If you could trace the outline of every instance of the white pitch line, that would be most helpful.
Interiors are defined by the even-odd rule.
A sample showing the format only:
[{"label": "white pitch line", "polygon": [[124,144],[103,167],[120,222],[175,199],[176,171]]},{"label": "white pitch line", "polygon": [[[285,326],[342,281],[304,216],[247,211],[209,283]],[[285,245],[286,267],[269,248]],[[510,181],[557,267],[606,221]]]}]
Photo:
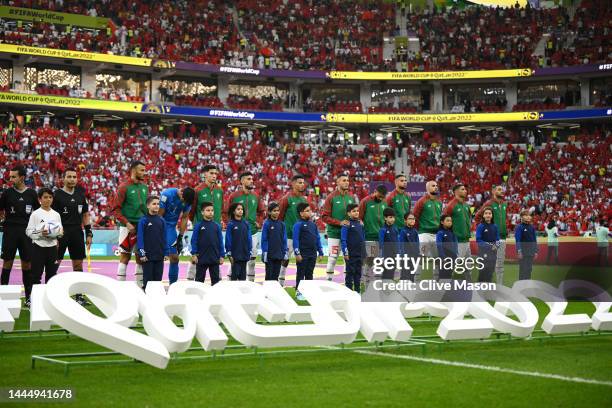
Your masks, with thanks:
[{"label": "white pitch line", "polygon": [[477,369],[496,372],[526,376],[559,380],[568,382],[590,384],[612,387],[612,381],[599,380],[577,377],[571,377],[554,374],[517,370],[499,367],[461,362],[414,356],[369,351],[365,350],[355,350],[352,352],[367,355],[408,360],[434,364]]}]

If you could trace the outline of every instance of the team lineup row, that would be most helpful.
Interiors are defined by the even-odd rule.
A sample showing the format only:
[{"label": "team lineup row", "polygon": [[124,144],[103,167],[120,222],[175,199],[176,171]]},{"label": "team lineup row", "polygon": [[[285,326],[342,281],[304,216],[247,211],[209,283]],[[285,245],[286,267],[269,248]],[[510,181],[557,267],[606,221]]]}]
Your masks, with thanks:
[{"label": "team lineup row", "polygon": [[[319,214],[327,227],[329,254],[326,270],[329,280],[333,276],[336,263],[342,247],[341,242],[342,227],[352,226],[347,210],[351,204],[364,231],[364,275],[367,283],[372,276],[372,259],[380,254],[379,245],[381,230],[385,231],[385,208],[393,208],[393,222],[398,232],[408,223],[413,223],[420,254],[437,257],[439,251],[435,236],[443,226],[440,222],[443,215],[449,215],[449,230],[457,241],[456,255],[460,257],[470,256],[469,242],[472,216],[466,203],[467,191],[463,184],[453,187],[454,197],[444,208],[438,197],[440,189],[434,180],[426,184],[426,194],[414,204],[406,191],[407,179],[403,174],[395,176],[395,189],[388,194],[384,186],[379,186],[374,193],[359,202],[350,192],[350,181],[348,175],[339,175],[336,180],[336,189],[327,198]],[[189,218],[196,225],[205,221],[203,203],[211,203],[212,220],[225,227],[230,204],[242,204],[231,209],[241,211],[240,219],[246,222],[249,232],[250,253],[244,265],[231,259],[233,268],[245,268],[236,273],[236,277],[246,276],[250,281],[255,279],[255,259],[258,252],[265,212],[265,205],[254,192],[254,176],[249,172],[239,175],[241,188],[225,199],[223,190],[217,184],[218,171],[215,165],[207,165],[203,171],[204,182],[195,188],[170,188],[163,191],[158,201],[159,209],[158,214],[164,221],[165,251],[170,260],[169,279],[171,283],[178,279],[178,258]],[[46,269],[46,278],[53,276],[66,249],[70,252],[74,270],[82,270],[82,261],[85,257],[85,244],[90,245],[93,235],[89,221],[88,206],[84,193],[77,185],[77,172],[70,168],[64,171],[64,187],[54,192],[51,198],[53,208],[59,215],[64,232],[62,237],[55,237],[59,250],[52,267]],[[39,208],[38,195],[24,185],[25,169],[16,166],[9,174],[13,188],[5,191],[0,200],[0,212],[4,215],[5,232],[2,248],[3,267],[2,283],[7,284],[17,248],[20,254],[24,275],[31,270],[29,241],[33,238],[26,235],[25,230],[31,214]],[[113,214],[119,225],[120,260],[117,272],[118,279],[125,280],[127,266],[137,243],[137,227],[143,216],[150,214],[147,204],[149,192],[145,183],[146,169],[141,161],[131,163],[129,179],[120,185],[114,201]],[[317,209],[305,197],[306,184],[303,177],[296,175],[291,179],[291,189],[275,207],[272,202],[268,211],[278,208],[278,220],[282,221],[288,236],[285,254],[278,266],[278,279],[283,285],[289,256],[294,254],[293,226],[302,218],[297,208],[300,203],[308,203],[312,213]],[[506,204],[503,200],[503,188],[497,185],[492,192],[492,197],[476,214],[476,222],[481,221],[484,207],[491,207],[491,223],[497,225],[499,237],[496,241],[496,259],[495,270],[499,284],[503,281],[503,262],[505,254],[506,222]],[[136,280],[143,286],[143,256],[137,256]],[[188,278],[195,279],[198,262],[193,262],[189,269]],[[38,276],[39,264],[37,260],[34,276]],[[87,236],[83,242],[83,225]],[[347,269],[350,265],[350,255],[347,259]],[[197,253],[197,249],[192,247],[192,253]]]}]

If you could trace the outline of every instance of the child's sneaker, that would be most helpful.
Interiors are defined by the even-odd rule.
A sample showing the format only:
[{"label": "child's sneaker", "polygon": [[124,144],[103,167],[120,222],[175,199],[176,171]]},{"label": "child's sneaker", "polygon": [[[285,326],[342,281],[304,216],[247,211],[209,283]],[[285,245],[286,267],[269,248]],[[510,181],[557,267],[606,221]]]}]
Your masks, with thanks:
[{"label": "child's sneaker", "polygon": [[30,310],[31,305],[31,301],[30,299],[26,299],[24,303],[24,307],[22,307],[26,310]]},{"label": "child's sneaker", "polygon": [[304,301],[307,299],[298,291],[296,291],[296,299],[300,301]]}]

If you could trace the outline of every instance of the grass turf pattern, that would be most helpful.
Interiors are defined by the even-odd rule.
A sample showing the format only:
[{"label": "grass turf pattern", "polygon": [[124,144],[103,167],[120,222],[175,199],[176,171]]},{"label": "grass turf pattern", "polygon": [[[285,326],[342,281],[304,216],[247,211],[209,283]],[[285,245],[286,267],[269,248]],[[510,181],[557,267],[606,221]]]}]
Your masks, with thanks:
[{"label": "grass turf pattern", "polygon": [[[35,354],[76,353],[106,351],[100,347],[74,336],[37,334],[13,335],[7,333],[0,340],[0,387],[69,387],[76,391],[76,400],[68,404],[79,406],[163,407],[188,405],[217,407],[326,406],[342,407],[385,406],[417,406],[429,407],[446,406],[469,407],[484,405],[500,407],[547,406],[611,406],[612,399],[612,336],[603,335],[549,338],[543,341],[451,342],[439,347],[428,344],[424,355],[421,347],[394,347],[359,351],[326,349],[322,352],[267,355],[171,362],[166,370],[159,370],[144,364],[85,366],[75,367],[67,378],[59,366],[38,362],[35,370],[31,369],[31,356]],[[434,335],[439,322],[422,319],[410,319],[415,337]],[[569,305],[566,313],[592,313],[595,309],[590,303],[576,302]],[[27,329],[29,314],[24,310],[14,329]],[[441,364],[436,361],[464,363],[503,370],[496,371],[466,366]],[[539,311],[541,322],[549,311],[543,303],[534,301]],[[564,379],[524,375],[523,372],[558,375]],[[603,382],[598,384],[571,381],[573,377]],[[44,407],[65,406],[65,403],[44,403]],[[507,273],[514,273],[517,266],[508,264]],[[200,352],[188,352],[181,356],[198,356]],[[227,354],[246,351],[230,349]],[[362,342],[351,346],[364,346]]]}]

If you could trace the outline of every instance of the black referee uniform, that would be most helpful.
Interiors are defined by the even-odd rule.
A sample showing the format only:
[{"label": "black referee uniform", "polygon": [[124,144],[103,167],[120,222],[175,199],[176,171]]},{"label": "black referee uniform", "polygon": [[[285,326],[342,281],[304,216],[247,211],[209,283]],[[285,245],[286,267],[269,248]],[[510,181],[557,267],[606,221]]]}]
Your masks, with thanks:
[{"label": "black referee uniform", "polygon": [[59,244],[58,251],[58,263],[63,259],[66,249],[68,249],[71,260],[82,260],[86,257],[84,236],[84,232],[82,226],[83,215],[89,212],[88,203],[83,190],[77,187],[73,193],[69,193],[62,189],[55,190],[52,208],[60,214],[62,225],[64,229],[64,236],[58,239]]},{"label": "black referee uniform", "polygon": [[[40,207],[37,194],[33,189],[27,188],[21,192],[12,187],[5,190],[0,197],[0,210],[4,210],[4,222],[1,255],[2,259],[8,261],[14,260],[18,250],[20,259],[23,262],[31,262],[32,241],[25,233],[31,213]],[[0,284],[4,285],[8,285],[10,276],[10,269],[3,269],[0,279]],[[24,280],[27,274],[23,273]]]}]

